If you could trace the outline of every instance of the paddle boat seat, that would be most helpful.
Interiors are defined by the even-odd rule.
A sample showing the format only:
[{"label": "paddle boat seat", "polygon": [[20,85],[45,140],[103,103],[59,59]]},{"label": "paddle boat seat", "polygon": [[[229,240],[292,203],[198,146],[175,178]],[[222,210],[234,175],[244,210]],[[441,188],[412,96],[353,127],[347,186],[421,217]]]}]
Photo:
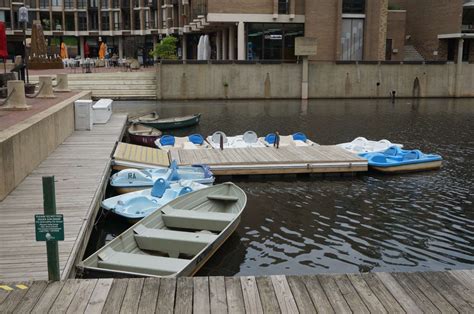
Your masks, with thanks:
[{"label": "paddle boat seat", "polygon": [[134,228],[135,235],[135,239],[140,249],[144,250],[159,251],[167,253],[170,257],[177,258],[181,253],[193,256],[197,254],[210,243],[211,243],[217,239],[217,235],[209,233],[200,232],[198,233],[148,228],[142,225],[139,225]]},{"label": "paddle boat seat", "polygon": [[226,228],[235,218],[236,214],[231,213],[209,212],[200,212],[196,211],[175,209],[166,206],[160,209],[163,213],[162,218],[167,227],[176,228],[196,230],[207,230],[219,232]]},{"label": "paddle boat seat", "polygon": [[97,261],[100,268],[104,268],[130,272],[139,273],[150,273],[154,275],[163,276],[174,274],[180,271],[189,264],[189,260],[183,259],[173,258],[131,253],[117,252],[109,248],[98,254],[98,255],[101,260]]}]

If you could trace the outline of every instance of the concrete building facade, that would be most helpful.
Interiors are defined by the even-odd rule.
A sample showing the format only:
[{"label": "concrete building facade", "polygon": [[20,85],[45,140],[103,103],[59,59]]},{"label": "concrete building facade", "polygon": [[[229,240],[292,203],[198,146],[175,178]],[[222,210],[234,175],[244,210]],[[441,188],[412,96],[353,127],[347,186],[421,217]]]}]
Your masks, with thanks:
[{"label": "concrete building facade", "polygon": [[[455,60],[460,48],[463,52],[463,60],[472,60],[474,25],[474,1],[464,0],[439,1],[427,0],[410,1],[406,0],[25,0],[24,4],[29,7],[30,22],[40,19],[50,46],[57,46],[60,40],[64,40],[70,49],[70,54],[85,57],[84,46],[88,47],[90,56],[96,56],[99,41],[105,41],[111,51],[122,57],[148,57],[148,53],[163,36],[172,35],[180,38],[178,54],[181,59],[196,59],[199,37],[203,34],[209,34],[213,60],[295,60],[295,37],[301,36],[314,37],[318,39],[318,54],[309,58],[314,61],[378,61],[385,60],[404,61],[406,46],[413,46],[425,60]],[[8,0],[0,0],[0,19],[6,23],[9,42],[9,50],[13,53],[21,49],[22,27],[18,22],[18,9],[21,3]]]}]

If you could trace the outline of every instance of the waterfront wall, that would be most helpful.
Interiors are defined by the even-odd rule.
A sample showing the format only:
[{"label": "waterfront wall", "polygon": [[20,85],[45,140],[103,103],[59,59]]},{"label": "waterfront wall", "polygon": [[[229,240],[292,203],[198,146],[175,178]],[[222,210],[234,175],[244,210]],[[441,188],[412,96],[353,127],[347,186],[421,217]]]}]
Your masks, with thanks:
[{"label": "waterfront wall", "polygon": [[[30,173],[60,145],[74,130],[74,109],[73,102],[78,99],[90,99],[90,92],[82,92],[72,97],[13,126],[5,130],[0,132],[0,202]],[[38,182],[38,188],[41,189],[41,182]]]},{"label": "waterfront wall", "polygon": [[[456,64],[354,64],[313,63],[309,65],[309,98],[381,98],[390,97],[390,92],[395,91],[397,97],[474,97],[474,64],[463,64],[460,71]],[[301,97],[302,64],[162,64],[157,67],[157,99],[263,99],[267,98],[296,99]]]}]

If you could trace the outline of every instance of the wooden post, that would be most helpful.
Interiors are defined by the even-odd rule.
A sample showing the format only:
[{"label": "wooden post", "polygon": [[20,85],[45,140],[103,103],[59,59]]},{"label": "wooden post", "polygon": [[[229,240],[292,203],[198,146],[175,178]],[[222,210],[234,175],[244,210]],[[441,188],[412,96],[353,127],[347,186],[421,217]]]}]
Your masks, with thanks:
[{"label": "wooden post", "polygon": [[[47,255],[48,272],[48,276],[49,280],[54,281],[59,281],[60,279],[59,259],[58,246],[58,241],[52,240],[54,241],[46,241]],[[55,185],[54,180],[54,176],[47,176],[42,178],[43,188],[44,214],[47,215],[56,215]]]}]

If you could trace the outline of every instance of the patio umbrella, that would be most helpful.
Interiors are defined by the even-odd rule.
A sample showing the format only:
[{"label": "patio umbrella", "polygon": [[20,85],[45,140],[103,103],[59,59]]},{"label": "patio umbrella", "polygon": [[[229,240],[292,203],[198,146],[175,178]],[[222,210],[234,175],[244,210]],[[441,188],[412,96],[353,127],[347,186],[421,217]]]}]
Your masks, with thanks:
[{"label": "patio umbrella", "polygon": [[4,71],[6,74],[6,58],[8,57],[7,44],[5,28],[5,26],[4,22],[0,22],[0,58],[3,58],[4,67]]},{"label": "patio umbrella", "polygon": [[106,47],[104,42],[103,41],[100,45],[99,52],[99,56],[98,54],[99,59],[103,60],[105,57],[106,51]]},{"label": "patio umbrella", "polygon": [[89,56],[90,51],[89,50],[89,46],[87,42],[85,42],[84,45],[84,52],[85,58],[88,58]]},{"label": "patio umbrella", "polygon": [[68,53],[66,44],[63,42],[62,41],[60,48],[60,55],[61,59],[68,59]]},{"label": "patio umbrella", "polygon": [[203,50],[204,44],[203,46],[204,36],[202,35],[201,34],[197,48],[197,60],[203,60]]}]

